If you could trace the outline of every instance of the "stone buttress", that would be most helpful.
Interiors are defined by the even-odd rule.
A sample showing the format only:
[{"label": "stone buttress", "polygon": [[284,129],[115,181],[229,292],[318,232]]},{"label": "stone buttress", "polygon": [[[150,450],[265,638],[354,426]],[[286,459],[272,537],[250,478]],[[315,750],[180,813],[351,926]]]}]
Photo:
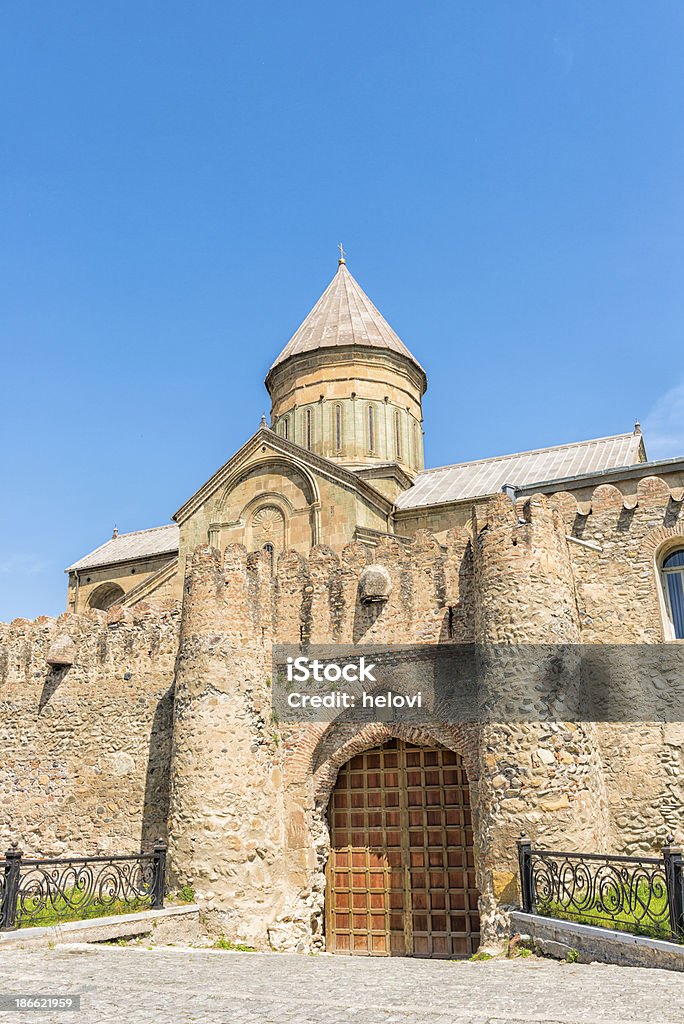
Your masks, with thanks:
[{"label": "stone buttress", "polygon": [[[530,499],[519,512],[503,494],[488,504],[485,521],[474,526],[475,614],[476,641],[482,645],[489,682],[502,707],[512,708],[511,719],[483,725],[480,746],[480,810],[481,844],[485,878],[484,901],[511,903],[517,899],[516,839],[523,834],[545,848],[597,851],[605,848],[608,830],[604,779],[594,723],[554,720],[554,715],[579,710],[577,662],[580,631],[570,555],[561,516],[541,495]],[[534,705],[544,720],[535,721],[536,711],[528,711],[523,721],[515,709],[530,708],[521,698],[530,695],[530,683],[540,662],[545,696]],[[484,919],[496,920],[495,907]],[[548,697],[556,690],[557,702]]]},{"label": "stone buttress", "polygon": [[265,923],[278,905],[278,872],[282,841],[279,770],[275,762],[277,749],[270,720],[269,638],[262,632],[260,603],[269,599],[261,558],[249,558],[245,549],[237,545],[227,548],[223,565],[215,549],[198,549],[186,579],[176,682],[170,820],[170,868],[172,885],[192,884],[206,907],[210,926],[227,934],[247,942],[262,943]]}]

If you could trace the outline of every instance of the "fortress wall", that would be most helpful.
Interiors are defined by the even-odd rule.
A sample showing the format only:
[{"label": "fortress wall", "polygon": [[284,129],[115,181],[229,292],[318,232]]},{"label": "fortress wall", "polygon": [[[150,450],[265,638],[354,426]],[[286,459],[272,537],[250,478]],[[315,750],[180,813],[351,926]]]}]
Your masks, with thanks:
[{"label": "fortress wall", "polygon": [[[578,502],[572,494],[556,495],[552,500],[562,512],[567,532],[600,547],[599,551],[570,543],[570,549],[583,642],[595,644],[651,644],[663,641],[663,620],[658,591],[658,555],[663,546],[684,537],[684,508],[681,481],[650,477],[634,482],[629,492],[605,484]],[[600,723],[597,729],[603,762],[612,824],[611,850],[627,853],[653,853],[673,835],[678,843],[684,842],[684,723],[653,724],[643,720],[616,723]],[[631,718],[639,717],[631,703],[627,709]],[[626,652],[625,679],[629,674],[629,652]]]},{"label": "fortress wall", "polygon": [[[600,551],[571,542],[567,546],[571,575],[559,580],[550,571],[539,622],[544,643],[564,615],[557,603],[572,594],[579,618],[578,642],[592,644],[660,644],[665,637],[658,583],[658,556],[664,546],[684,537],[684,476],[671,474],[621,481],[619,486],[603,485],[554,494],[545,500],[560,513],[564,533],[599,547]],[[604,767],[605,790],[610,812],[610,829],[605,841],[613,851],[629,853],[657,851],[670,836],[684,842],[684,726],[680,723],[655,724],[645,721],[596,724],[595,733]],[[518,640],[530,635],[530,617],[524,601],[518,609],[513,600],[510,566],[493,560],[488,579],[479,576],[464,607],[471,615],[475,606],[481,615],[489,602],[498,603],[505,637]],[[480,531],[492,513],[477,505]],[[516,512],[522,517],[525,500],[519,500]],[[548,562],[539,562],[544,573],[548,572]],[[544,580],[529,580],[535,589]],[[434,529],[444,524],[436,519]],[[632,679],[637,689],[641,680]],[[642,718],[649,718],[645,707]]]},{"label": "fortress wall", "polygon": [[[410,546],[382,537],[374,549],[353,542],[338,554],[325,546],[313,549],[309,558],[290,550],[279,557],[276,575],[270,578],[261,558],[236,545],[226,549],[224,560],[212,548],[196,551],[187,579],[177,678],[170,839],[174,878],[191,882],[214,913],[218,927],[237,940],[283,949],[320,948],[328,839],[326,819],[327,801],[340,764],[364,745],[398,735],[424,743],[426,736],[458,751],[465,759],[472,790],[479,884],[483,899],[485,937],[496,938],[504,925],[499,903],[516,900],[515,841],[523,830],[549,845],[598,846],[605,844],[605,795],[595,736],[591,726],[518,724],[495,726],[427,724],[414,736],[409,726],[382,726],[380,739],[355,723],[296,725],[273,722],[270,705],[271,646],[272,642],[435,643],[449,639],[506,644],[510,638],[526,643],[577,643],[579,628],[567,542],[560,517],[543,499],[530,503],[522,525],[510,503],[492,502],[485,522],[448,533],[444,547],[427,533],[419,533]],[[359,597],[370,564],[390,577],[387,601],[365,604]]]},{"label": "fortress wall", "polygon": [[[321,947],[324,877],[328,839],[325,818],[328,792],[337,772],[327,771],[339,748],[363,730],[363,725],[351,723],[325,747],[330,726],[279,724],[271,716],[271,647],[273,642],[378,643],[437,642],[444,634],[449,602],[464,598],[449,587],[459,585],[459,567],[466,553],[467,537],[459,537],[449,550],[423,534],[411,548],[385,537],[373,551],[361,543],[351,543],[338,554],[323,545],[313,549],[309,559],[290,549],[279,556],[276,575],[272,577],[260,554],[249,554],[241,545],[229,545],[223,556],[209,547],[195,551],[186,581],[176,686],[170,824],[170,861],[173,883],[191,882],[215,919],[215,929],[252,944],[280,948]],[[392,582],[388,602],[365,606],[359,599],[359,580],[370,561],[386,570]],[[438,738],[460,748],[469,740],[446,733]],[[329,786],[322,801],[315,787],[324,775]],[[322,763],[315,761],[323,748]]]},{"label": "fortress wall", "polygon": [[[172,706],[172,688],[179,627],[179,611],[153,611],[140,605],[133,612],[120,610],[28,620],[19,619],[0,627],[0,851],[16,840],[27,855],[94,854],[98,852],[134,852],[166,835]],[[73,650],[73,665],[51,669],[45,660],[56,639]]]},{"label": "fortress wall", "polygon": [[658,643],[664,639],[662,615],[659,602],[655,558],[663,543],[678,536],[684,540],[684,502],[672,500],[673,491],[666,481],[657,477],[648,477],[639,481],[632,494],[626,495],[610,484],[595,488],[590,501],[577,503],[569,494],[555,496],[551,499],[561,510],[567,531],[572,536],[597,546],[598,550],[575,544],[570,545],[583,643]]},{"label": "fortress wall", "polygon": [[677,846],[684,842],[684,727],[681,722],[655,724],[646,722],[600,723],[597,729],[604,767],[611,822],[611,851],[619,853],[641,855],[655,855],[674,837]]},{"label": "fortress wall", "polygon": [[[271,647],[274,642],[351,643],[481,643],[490,645],[659,641],[661,629],[653,564],[660,544],[684,533],[680,504],[653,478],[631,496],[597,487],[589,506],[566,494],[535,498],[517,510],[502,496],[478,507],[477,519],[435,536],[420,530],[409,545],[381,537],[374,549],[355,542],[338,551],[319,545],[307,557],[293,550],[281,553],[274,576],[260,557],[235,544],[221,554],[203,547],[189,560],[182,613],[145,606],[0,625],[0,843],[17,837],[26,851],[37,854],[132,850],[164,833],[170,789],[171,884],[192,883],[215,917],[217,930],[252,944],[283,949],[320,949],[328,839],[325,808],[339,767],[352,753],[396,735],[413,742],[440,742],[463,755],[471,786],[485,939],[495,939],[504,924],[500,906],[517,898],[515,841],[523,831],[542,846],[630,852],[655,847],[671,833],[681,842],[683,729],[677,725],[451,725],[437,720],[414,732],[408,726],[292,725],[274,723],[271,713]],[[386,602],[365,604],[359,590],[371,565],[387,573],[390,583]],[[55,638],[69,636],[76,648],[71,668],[48,669],[46,655]],[[600,544],[600,553],[566,541],[566,533]],[[524,682],[493,673],[493,682],[504,687]],[[174,712],[171,692],[178,653]]]}]

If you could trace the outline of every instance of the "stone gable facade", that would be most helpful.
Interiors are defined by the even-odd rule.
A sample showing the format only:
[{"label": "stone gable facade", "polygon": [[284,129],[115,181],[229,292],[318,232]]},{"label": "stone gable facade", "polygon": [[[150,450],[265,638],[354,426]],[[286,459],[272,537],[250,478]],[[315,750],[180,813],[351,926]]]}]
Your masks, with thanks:
[{"label": "stone gable facade", "polygon": [[[506,908],[518,900],[516,840],[524,834],[543,847],[619,853],[655,852],[671,838],[684,842],[682,778],[684,727],[678,723],[557,721],[455,722],[432,713],[420,725],[335,721],[300,724],[279,723],[270,704],[273,644],[486,645],[495,652],[516,645],[678,644],[678,626],[662,577],[663,557],[684,547],[684,459],[649,464],[638,433],[578,446],[579,472],[566,472],[575,451],[563,454],[559,480],[511,481],[506,493],[474,493],[418,504],[406,500],[421,479],[423,370],[341,265],[334,300],[318,305],[269,372],[274,416],[174,515],[176,527],[113,539],[69,570],[68,613],[0,626],[0,841],[18,840],[32,854],[131,852],[161,836],[169,840],[170,886],[193,885],[211,928],[260,948],[318,950],[389,953],[409,911],[404,903],[395,915],[372,877],[373,842],[367,842],[365,924],[347,927],[338,836],[350,827],[340,780],[366,787],[363,829],[374,829],[374,801],[385,799],[373,769],[376,750],[423,751],[450,751],[440,775],[442,800],[451,800],[447,775],[463,779],[458,830],[441,806],[444,870],[435,868],[430,897],[438,907],[442,885],[454,919],[470,915],[466,939],[454,938],[446,953],[457,955],[499,941],[506,927]],[[390,846],[377,863],[392,878],[391,800],[379,831]],[[411,852],[411,771],[405,769],[409,798],[397,848]],[[103,611],[105,590],[126,575],[135,577]],[[585,465],[594,450],[619,462],[632,451],[630,465]],[[372,900],[386,901],[387,942],[372,912]],[[417,940],[405,928],[397,949],[415,952]],[[456,913],[453,887],[470,899],[469,910]],[[433,785],[426,755],[419,784]],[[432,955],[446,955],[437,938],[427,938]],[[554,449],[527,457],[552,464]],[[405,896],[419,876],[410,868]],[[427,930],[439,931],[435,910]]]}]

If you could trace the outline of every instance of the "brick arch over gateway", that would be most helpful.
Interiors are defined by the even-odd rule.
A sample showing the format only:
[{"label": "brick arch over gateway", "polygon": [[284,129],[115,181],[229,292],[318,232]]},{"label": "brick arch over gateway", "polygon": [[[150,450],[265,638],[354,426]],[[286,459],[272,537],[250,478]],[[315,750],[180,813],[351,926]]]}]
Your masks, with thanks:
[{"label": "brick arch over gateway", "polygon": [[356,755],[394,739],[399,739],[422,746],[440,745],[462,756],[469,783],[476,793],[479,776],[479,727],[476,722],[455,726],[434,721],[423,725],[372,723],[360,727],[358,723],[340,722],[321,724],[311,728],[307,736],[292,752],[292,765],[294,774],[313,778],[315,803],[318,808],[325,812],[340,769],[347,762]]}]

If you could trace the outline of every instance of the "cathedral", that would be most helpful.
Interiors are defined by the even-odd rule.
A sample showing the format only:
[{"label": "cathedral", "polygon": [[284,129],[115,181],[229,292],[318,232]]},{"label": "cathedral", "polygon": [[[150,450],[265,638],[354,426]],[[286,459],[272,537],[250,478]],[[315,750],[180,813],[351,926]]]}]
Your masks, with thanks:
[{"label": "cathedral", "polygon": [[[448,530],[470,522],[474,509],[505,488],[517,497],[566,491],[585,503],[596,485],[609,483],[634,490],[637,480],[650,474],[639,425],[630,433],[430,469],[424,467],[422,400],[428,386],[424,369],[352,277],[342,256],[331,284],[272,364],[265,382],[271,401],[271,419],[173,515],[173,523],[113,537],[68,568],[68,609],[77,611],[164,597],[181,598],[186,559],[196,546],[206,543],[221,550],[233,542],[265,553],[273,567],[280,553],[289,547],[306,555],[317,543],[339,548],[355,539],[372,547],[379,536],[413,537],[424,528],[442,540]],[[681,488],[681,466],[667,466],[668,479]]]},{"label": "cathedral", "polygon": [[652,852],[684,836],[684,729],[676,720],[457,722],[432,709],[421,722],[280,722],[271,705],[272,650],[277,644],[489,645],[656,645],[667,654],[684,640],[684,458],[649,462],[640,426],[622,434],[433,468],[424,465],[422,400],[428,386],[424,369],[353,278],[342,255],[334,279],[272,364],[265,381],[271,401],[271,416],[164,525],[113,536],[68,568],[67,610],[62,616],[0,625],[0,742],[1,840],[17,839],[35,855],[133,851],[160,838],[169,840],[169,887],[192,886],[208,929],[259,948],[369,955],[469,956],[482,946],[493,948],[506,932],[508,908],[520,904],[516,842],[522,834],[546,848],[619,853]]}]

